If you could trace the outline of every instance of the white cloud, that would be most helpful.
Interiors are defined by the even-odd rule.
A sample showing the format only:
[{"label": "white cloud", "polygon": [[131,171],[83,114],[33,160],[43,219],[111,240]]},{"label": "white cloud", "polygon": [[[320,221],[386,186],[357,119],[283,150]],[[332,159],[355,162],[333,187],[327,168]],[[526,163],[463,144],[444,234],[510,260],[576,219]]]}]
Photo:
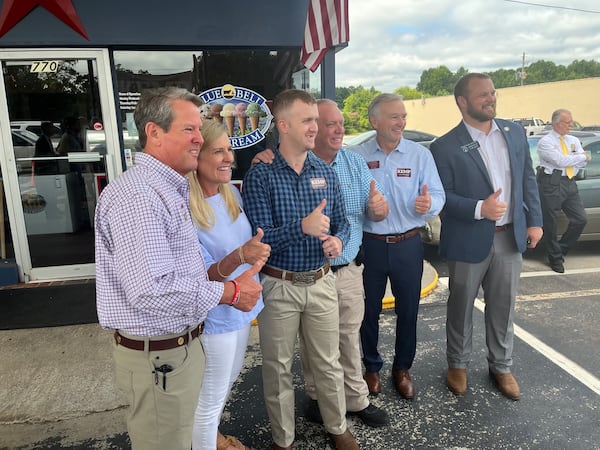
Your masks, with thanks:
[{"label": "white cloud", "polygon": [[[374,87],[381,91],[391,91],[401,86],[416,87],[423,70],[444,65],[454,72],[461,66],[472,72],[520,68],[524,52],[526,66],[540,59],[566,65],[575,60],[600,60],[600,4],[595,0],[573,0],[566,6],[563,0],[534,0],[533,2],[544,6],[501,0],[349,0],[350,40],[348,47],[336,55],[336,85]],[[578,9],[583,11],[568,10],[564,8]]]}]

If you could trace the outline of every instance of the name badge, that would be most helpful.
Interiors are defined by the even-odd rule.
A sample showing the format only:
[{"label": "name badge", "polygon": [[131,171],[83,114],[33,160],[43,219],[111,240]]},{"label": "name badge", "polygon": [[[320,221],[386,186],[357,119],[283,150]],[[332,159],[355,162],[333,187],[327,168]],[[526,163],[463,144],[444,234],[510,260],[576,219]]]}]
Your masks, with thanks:
[{"label": "name badge", "polygon": [[369,169],[377,169],[380,167],[380,163],[377,159],[376,161],[367,161],[367,165]]},{"label": "name badge", "polygon": [[396,176],[399,177],[403,177],[410,178],[411,176],[411,168],[397,168],[396,171]]},{"label": "name badge", "polygon": [[460,147],[462,151],[466,153],[472,150],[478,150],[480,147],[480,145],[478,141],[474,141],[464,145],[463,145]]},{"label": "name badge", "polygon": [[310,181],[311,187],[314,189],[326,189],[327,187],[327,183],[325,178],[321,177],[316,177],[318,178],[311,178]]}]

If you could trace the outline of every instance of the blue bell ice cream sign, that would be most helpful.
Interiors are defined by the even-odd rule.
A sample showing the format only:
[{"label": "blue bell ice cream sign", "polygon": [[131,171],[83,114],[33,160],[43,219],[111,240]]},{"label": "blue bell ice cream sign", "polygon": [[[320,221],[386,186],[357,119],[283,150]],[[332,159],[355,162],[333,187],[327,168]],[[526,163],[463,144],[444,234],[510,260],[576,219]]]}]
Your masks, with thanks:
[{"label": "blue bell ice cream sign", "polygon": [[269,128],[273,117],[264,97],[253,91],[242,87],[225,84],[225,85],[205,91],[199,95],[204,104],[201,110],[204,118],[220,121],[226,127],[233,150],[249,147],[265,139],[265,135]]}]

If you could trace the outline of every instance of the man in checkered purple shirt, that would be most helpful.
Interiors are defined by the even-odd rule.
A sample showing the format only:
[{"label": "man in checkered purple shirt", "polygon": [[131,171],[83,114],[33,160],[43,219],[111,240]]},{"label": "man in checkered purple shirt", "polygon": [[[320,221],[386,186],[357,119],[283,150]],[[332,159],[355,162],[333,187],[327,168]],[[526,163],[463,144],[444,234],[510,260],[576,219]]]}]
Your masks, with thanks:
[{"label": "man in checkered purple shirt", "polygon": [[204,353],[197,337],[202,331],[202,323],[208,311],[220,302],[247,312],[256,304],[262,287],[252,278],[262,267],[258,263],[233,281],[224,283],[209,281],[189,209],[189,187],[185,175],[197,167],[197,159],[203,140],[200,132],[202,124],[198,97],[181,88],[162,88],[143,92],[134,115],[143,152],[135,155],[135,165],[103,190],[96,209],[96,285],[98,318],[103,327],[115,330],[114,356],[117,384],[129,395],[130,407],[127,425],[133,449],[191,449],[193,419],[204,369]]}]

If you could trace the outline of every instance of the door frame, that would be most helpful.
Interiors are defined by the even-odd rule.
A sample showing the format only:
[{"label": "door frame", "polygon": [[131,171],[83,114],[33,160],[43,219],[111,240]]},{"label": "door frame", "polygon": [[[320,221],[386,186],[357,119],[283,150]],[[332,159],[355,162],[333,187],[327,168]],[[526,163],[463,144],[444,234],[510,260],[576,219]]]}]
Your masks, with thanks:
[{"label": "door frame", "polygon": [[[106,143],[105,163],[107,179],[112,180],[122,173],[121,159],[114,91],[112,80],[112,69],[108,49],[88,49],[39,48],[35,49],[0,49],[0,63],[9,60],[41,60],[50,61],[56,59],[95,59],[98,73],[98,86]],[[11,229],[15,256],[19,272],[19,279],[24,282],[95,278],[95,263],[91,263],[33,268],[29,248],[24,215],[22,206],[17,172],[14,154],[4,151],[0,155],[0,163],[9,221]],[[4,149],[12,148],[12,143],[8,107],[0,108],[0,144]],[[5,84],[4,75],[0,69],[0,104],[8,105]]]}]

